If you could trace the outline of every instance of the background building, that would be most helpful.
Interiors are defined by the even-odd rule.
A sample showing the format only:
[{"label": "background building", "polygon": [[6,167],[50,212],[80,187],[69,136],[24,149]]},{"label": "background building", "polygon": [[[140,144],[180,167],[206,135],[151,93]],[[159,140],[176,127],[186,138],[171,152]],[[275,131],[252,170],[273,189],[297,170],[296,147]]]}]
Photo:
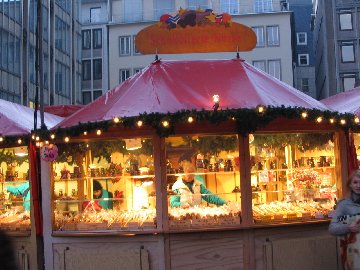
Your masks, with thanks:
[{"label": "background building", "polygon": [[359,77],[359,68],[360,64],[359,45],[360,32],[359,29],[359,18],[360,2],[348,0],[318,0],[314,2],[314,8],[315,14],[313,23],[314,35],[315,72],[316,76],[315,80],[317,91],[317,99],[322,99],[330,96],[353,88]]},{"label": "background building", "polygon": [[[104,68],[108,66],[108,86],[102,78],[103,92],[114,87],[145,67],[155,59],[155,55],[142,55],[136,50],[134,41],[138,32],[145,27],[157,22],[162,14],[179,11],[180,7],[186,9],[210,8],[219,13],[226,12],[231,14],[234,22],[241,23],[253,28],[258,38],[257,48],[250,52],[241,52],[239,56],[258,68],[291,85],[294,83],[293,68],[292,29],[292,14],[284,6],[284,1],[276,0],[180,0],[173,1],[163,0],[151,0],[147,1],[137,0],[116,0],[100,1],[82,0],[81,11],[81,21],[83,25],[83,45],[89,33],[84,34],[88,29],[103,28],[103,45],[107,42],[109,59],[106,58],[106,50],[102,51],[103,55],[102,60],[103,76],[107,76]],[[236,51],[227,53],[203,53],[193,54],[159,55],[160,58],[168,60],[205,59],[227,59],[236,57]],[[90,102],[90,91],[92,100],[98,96],[100,89],[95,87],[95,81],[89,76],[84,76],[83,72],[82,91],[85,103]],[[96,73],[95,57],[91,49],[87,49],[83,46],[82,51],[83,62],[88,67],[82,67],[90,74]],[[108,18],[107,33],[105,33],[106,21],[96,21],[96,14],[101,14],[100,18]]]},{"label": "background building", "polygon": [[[44,72],[43,76],[44,88],[44,104],[73,104],[81,102],[81,98],[75,89],[80,89],[81,60],[79,46],[81,41],[80,26],[78,22],[79,7],[77,1],[57,0],[42,1],[43,68]],[[1,47],[0,58],[0,98],[29,106],[33,106],[35,95],[36,70],[38,70],[35,66],[36,50],[37,0],[0,0],[0,43]]]},{"label": "background building", "polygon": [[315,98],[316,98],[315,73],[313,46],[313,33],[311,29],[311,22],[313,6],[312,0],[288,0],[283,2],[290,11],[293,11],[294,17],[294,57],[294,87]]}]

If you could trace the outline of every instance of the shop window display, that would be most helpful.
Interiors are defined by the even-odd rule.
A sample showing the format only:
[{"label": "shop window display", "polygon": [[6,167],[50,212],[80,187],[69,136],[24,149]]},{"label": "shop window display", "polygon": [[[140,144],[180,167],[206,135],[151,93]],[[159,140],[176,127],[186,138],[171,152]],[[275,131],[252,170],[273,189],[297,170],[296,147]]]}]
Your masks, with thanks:
[{"label": "shop window display", "polygon": [[251,175],[253,216],[255,223],[263,223],[304,221],[329,217],[335,212],[333,210],[336,203],[338,194],[335,168],[339,165],[335,163],[334,140],[334,134],[330,133],[298,133],[296,134],[260,134],[250,135]]},{"label": "shop window display", "polygon": [[58,145],[59,156],[52,165],[54,221],[53,230],[73,230],[77,231],[96,230],[122,230],[126,231],[151,230],[156,228],[156,212],[155,181],[153,157],[153,147],[152,140],[148,138],[135,138],[131,139],[122,139],[73,143],[69,143]]},{"label": "shop window display", "polygon": [[240,225],[241,207],[238,140],[236,135],[224,135],[222,136],[177,136],[166,138],[167,174],[167,185],[169,213],[169,225],[170,229],[181,229],[202,227],[235,226]]},{"label": "shop window display", "polygon": [[0,179],[1,183],[0,188],[0,229],[8,231],[30,231],[31,227],[30,216],[30,198],[31,200],[30,191],[29,164],[28,149],[25,145],[20,147],[6,148],[0,149]]}]

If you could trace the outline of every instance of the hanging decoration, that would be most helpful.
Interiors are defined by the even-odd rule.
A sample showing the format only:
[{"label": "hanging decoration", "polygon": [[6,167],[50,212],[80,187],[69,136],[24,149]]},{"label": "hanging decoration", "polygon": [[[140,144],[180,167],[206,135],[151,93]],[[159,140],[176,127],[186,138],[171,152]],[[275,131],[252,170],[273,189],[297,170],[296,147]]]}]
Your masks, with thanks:
[{"label": "hanging decoration", "polygon": [[49,162],[56,160],[56,159],[58,155],[58,149],[56,145],[54,144],[48,144],[50,145],[45,145],[41,147],[40,152],[40,156],[42,160]]}]

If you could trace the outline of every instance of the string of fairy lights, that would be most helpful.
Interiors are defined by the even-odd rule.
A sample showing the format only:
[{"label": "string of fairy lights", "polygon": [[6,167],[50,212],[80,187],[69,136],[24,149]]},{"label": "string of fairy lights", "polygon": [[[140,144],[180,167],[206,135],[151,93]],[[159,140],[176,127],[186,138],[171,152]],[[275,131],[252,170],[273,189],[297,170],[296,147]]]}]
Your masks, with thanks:
[{"label": "string of fairy lights", "polygon": [[324,111],[317,109],[308,109],[300,107],[282,107],[264,106],[260,105],[252,109],[245,108],[237,109],[220,109],[219,95],[213,95],[213,110],[183,110],[173,113],[146,113],[133,117],[124,117],[116,116],[110,120],[94,122],[82,123],[72,127],[66,128],[59,128],[55,130],[35,130],[30,135],[14,136],[0,136],[0,144],[24,145],[28,144],[30,139],[39,147],[56,142],[59,143],[63,142],[66,143],[70,142],[72,138],[83,136],[85,138],[91,133],[100,136],[108,131],[111,127],[136,128],[140,128],[147,126],[154,128],[160,137],[167,137],[176,133],[176,125],[180,123],[186,123],[190,125],[204,121],[217,125],[226,121],[235,121],[235,131],[243,135],[255,132],[259,128],[264,127],[274,120],[280,117],[290,119],[302,119],[319,124],[326,123],[339,126],[346,131],[360,131],[360,119],[356,115],[349,113],[341,113],[328,110]]}]

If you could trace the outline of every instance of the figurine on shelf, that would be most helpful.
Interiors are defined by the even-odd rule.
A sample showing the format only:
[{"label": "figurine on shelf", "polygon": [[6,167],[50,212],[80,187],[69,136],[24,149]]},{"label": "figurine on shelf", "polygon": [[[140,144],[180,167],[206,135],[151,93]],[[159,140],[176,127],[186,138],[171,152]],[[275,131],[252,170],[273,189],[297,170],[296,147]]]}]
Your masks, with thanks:
[{"label": "figurine on shelf", "polygon": [[24,210],[26,211],[30,211],[30,186],[29,182],[27,182],[19,186],[7,186],[6,188],[8,192],[14,195],[19,196],[19,195],[23,197],[23,202]]},{"label": "figurine on shelf", "polygon": [[226,201],[213,193],[207,189],[205,187],[200,181],[194,179],[195,167],[192,163],[188,162],[183,162],[185,176],[177,180],[172,187],[172,190],[178,195],[170,197],[170,207],[177,207],[188,208],[197,205],[201,205],[203,199],[206,202],[220,206],[226,204]]},{"label": "figurine on shelf", "polygon": [[112,193],[104,189],[103,188],[100,182],[96,180],[94,180],[93,183],[93,198],[95,199],[99,199],[98,204],[104,209],[112,209],[113,207],[113,203],[111,199],[113,198]]},{"label": "figurine on shelf", "polygon": [[65,167],[61,170],[60,174],[61,172],[61,179],[69,179],[70,177],[70,171],[65,168],[67,167]]}]

